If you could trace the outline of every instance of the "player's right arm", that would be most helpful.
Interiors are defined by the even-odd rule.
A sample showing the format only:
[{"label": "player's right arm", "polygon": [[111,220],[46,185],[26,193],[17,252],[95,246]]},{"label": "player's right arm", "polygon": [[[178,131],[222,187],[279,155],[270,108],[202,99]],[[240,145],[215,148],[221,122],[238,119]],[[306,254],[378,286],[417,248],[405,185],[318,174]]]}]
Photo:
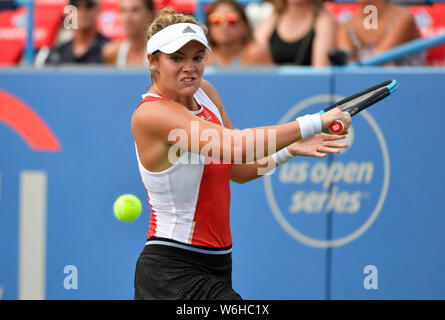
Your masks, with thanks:
[{"label": "player's right arm", "polygon": [[[255,148],[263,147],[264,153],[260,153],[262,157],[267,156],[269,143],[275,143],[277,151],[300,139],[301,135],[298,121],[278,125],[239,130],[226,128],[204,120],[192,114],[182,105],[172,101],[152,101],[141,104],[138,109],[134,112],[131,125],[134,138],[138,147],[139,155],[144,166],[148,169],[159,166],[159,162],[166,163],[166,157],[171,147],[205,155],[222,160],[233,162],[240,160],[244,163],[259,160],[255,155]],[[347,128],[350,122],[347,114],[336,108],[321,115],[323,131],[326,131],[331,123],[336,120],[342,120]],[[275,141],[268,141],[268,137],[275,137]],[[274,134],[269,134],[269,130],[274,130]]]}]

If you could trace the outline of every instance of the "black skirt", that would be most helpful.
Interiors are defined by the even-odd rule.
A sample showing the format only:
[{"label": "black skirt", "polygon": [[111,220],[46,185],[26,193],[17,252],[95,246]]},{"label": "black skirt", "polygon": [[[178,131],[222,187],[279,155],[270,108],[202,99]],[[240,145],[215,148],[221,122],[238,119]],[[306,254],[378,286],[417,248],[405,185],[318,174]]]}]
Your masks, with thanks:
[{"label": "black skirt", "polygon": [[241,296],[232,289],[232,282],[231,278],[232,268],[232,262],[231,253],[219,254],[209,254],[192,251],[167,245],[149,244],[144,247],[137,262],[134,281],[135,293],[134,300],[242,300]]}]

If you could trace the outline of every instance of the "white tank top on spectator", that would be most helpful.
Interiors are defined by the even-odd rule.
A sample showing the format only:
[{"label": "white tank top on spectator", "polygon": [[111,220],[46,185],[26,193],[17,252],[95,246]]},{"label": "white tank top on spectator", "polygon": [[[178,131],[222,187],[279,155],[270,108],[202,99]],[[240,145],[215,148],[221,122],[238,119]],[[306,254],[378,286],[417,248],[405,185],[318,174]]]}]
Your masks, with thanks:
[{"label": "white tank top on spectator", "polygon": [[[124,41],[120,46],[118,52],[117,60],[116,61],[116,66],[119,68],[124,68],[128,67],[127,60],[128,55],[131,45],[129,41]],[[147,67],[149,66],[147,58],[144,58],[143,64]]]}]

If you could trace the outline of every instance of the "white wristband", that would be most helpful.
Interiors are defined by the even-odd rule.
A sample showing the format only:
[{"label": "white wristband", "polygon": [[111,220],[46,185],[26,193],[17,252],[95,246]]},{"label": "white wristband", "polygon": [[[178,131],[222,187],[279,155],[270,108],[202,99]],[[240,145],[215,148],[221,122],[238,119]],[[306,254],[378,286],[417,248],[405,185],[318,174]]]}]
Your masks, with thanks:
[{"label": "white wristband", "polygon": [[280,165],[290,160],[295,157],[289,152],[287,147],[284,148],[275,153],[271,156],[277,165]]},{"label": "white wristband", "polygon": [[320,114],[316,113],[317,114],[307,115],[303,116],[296,119],[298,121],[300,128],[301,135],[301,139],[304,139],[314,135],[321,132],[322,130],[322,123],[321,119]]}]

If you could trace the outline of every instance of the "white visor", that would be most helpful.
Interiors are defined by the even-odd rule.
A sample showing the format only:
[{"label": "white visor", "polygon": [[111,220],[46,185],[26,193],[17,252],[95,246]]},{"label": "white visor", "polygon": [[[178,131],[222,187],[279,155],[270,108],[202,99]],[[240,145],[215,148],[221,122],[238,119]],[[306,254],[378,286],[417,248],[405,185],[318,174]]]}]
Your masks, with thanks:
[{"label": "white visor", "polygon": [[207,39],[202,28],[198,25],[190,23],[178,23],[169,26],[163,29],[156,33],[148,40],[147,45],[147,54],[151,54],[158,50],[164,53],[169,54],[173,53],[177,51],[190,41],[194,40],[199,42],[202,44],[211,52],[211,50],[208,44]]}]

